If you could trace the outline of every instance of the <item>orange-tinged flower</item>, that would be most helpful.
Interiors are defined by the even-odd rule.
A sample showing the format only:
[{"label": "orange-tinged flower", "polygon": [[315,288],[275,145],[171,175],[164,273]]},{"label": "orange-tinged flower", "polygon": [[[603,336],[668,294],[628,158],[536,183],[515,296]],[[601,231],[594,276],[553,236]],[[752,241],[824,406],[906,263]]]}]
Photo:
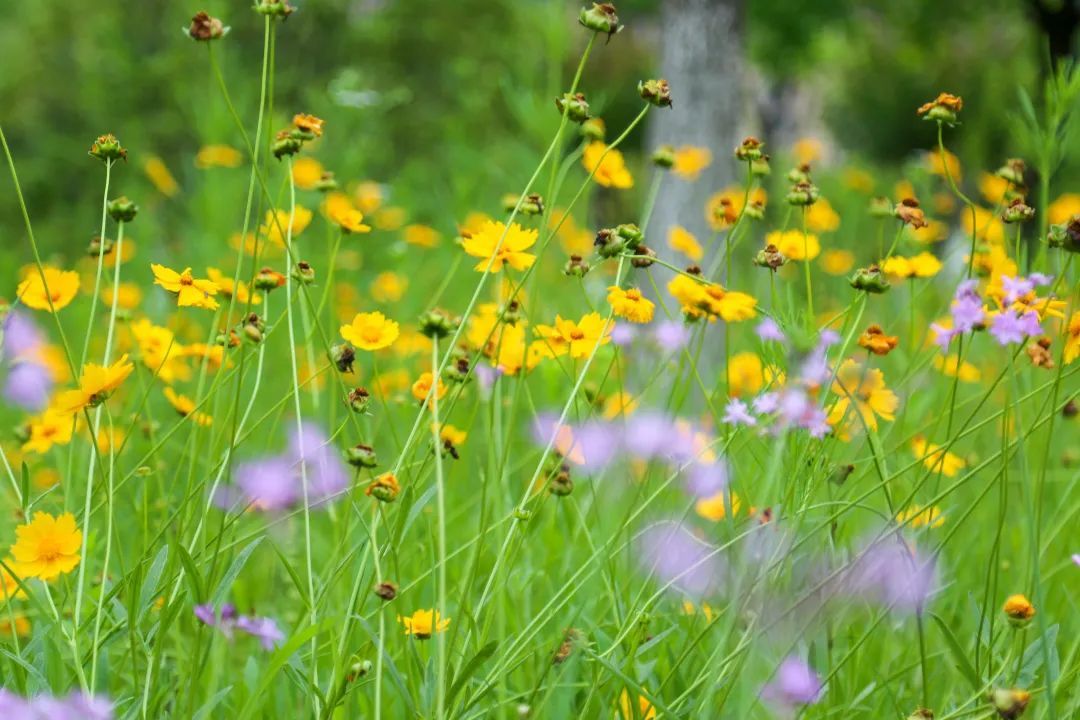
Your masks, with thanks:
[{"label": "orange-tinged flower", "polygon": [[1010,620],[1019,621],[1025,621],[1029,620],[1035,616],[1036,610],[1032,603],[1022,594],[1015,594],[1008,597],[1003,606],[1003,612],[1008,616]]},{"label": "orange-tinged flower", "polygon": [[950,452],[945,451],[943,447],[929,442],[922,436],[916,436],[912,442],[912,450],[916,457],[922,460],[925,467],[935,472],[940,472],[946,477],[955,477],[966,465],[964,459]]},{"label": "orange-tinged flower", "polygon": [[869,325],[859,338],[858,343],[859,345],[874,354],[882,356],[886,355],[898,346],[898,337],[894,336],[888,336],[878,324]]},{"label": "orange-tinged flower", "polygon": [[568,320],[557,315],[553,326],[537,324],[535,333],[547,343],[554,356],[567,354],[576,359],[587,357],[602,345],[609,344],[613,325],[597,313],[593,312],[586,315],[579,321]]},{"label": "orange-tinged flower", "polygon": [[16,527],[17,542],[10,549],[15,561],[14,569],[21,576],[48,580],[73,570],[79,564],[83,533],[78,529],[74,516],[70,513],[64,513],[56,517],[44,512],[35,512],[32,522]]},{"label": "orange-tinged flower", "polygon": [[293,116],[293,126],[302,131],[311,133],[317,137],[321,137],[323,133],[324,120],[315,116],[310,114],[301,113]]},{"label": "orange-tinged flower", "polygon": [[351,343],[358,349],[372,351],[388,347],[397,339],[400,333],[399,324],[387,318],[382,312],[357,313],[350,324],[341,326],[340,333],[343,338]]},{"label": "orange-tinged flower", "polygon": [[[431,372],[423,372],[413,384],[411,388],[411,392],[414,398],[422,402],[427,400],[432,392],[432,384],[434,380],[433,376]],[[437,399],[442,399],[445,395],[447,391],[447,387],[440,378],[437,382],[437,386],[435,393]]]},{"label": "orange-tinged flower", "polygon": [[223,167],[230,168],[240,166],[244,156],[237,150],[227,145],[210,145],[200,148],[195,158],[195,166],[200,169],[205,169],[217,167]]},{"label": "orange-tinged flower", "polygon": [[633,179],[625,165],[625,161],[621,152],[614,148],[609,148],[604,142],[596,140],[588,144],[583,151],[582,162],[586,171],[591,173],[594,180],[601,186],[622,189],[628,189],[633,187]]},{"label": "orange-tinged flower", "polygon": [[196,307],[208,309],[216,309],[220,306],[213,296],[217,294],[219,289],[217,284],[207,279],[198,279],[193,277],[190,266],[179,273],[167,267],[157,264],[151,264],[151,268],[155,277],[155,284],[161,286],[166,290],[177,295],[177,303],[179,307]]},{"label": "orange-tinged flower", "polygon": [[1073,313],[1067,327],[1067,336],[1065,341],[1064,354],[1064,363],[1069,364],[1076,360],[1080,355],[1080,310]]},{"label": "orange-tinged flower", "polygon": [[16,291],[19,301],[29,308],[53,312],[65,308],[72,300],[80,288],[80,278],[76,271],[63,271],[51,266],[43,266],[41,273],[35,268],[28,269],[25,274]]},{"label": "orange-tinged flower", "polygon": [[29,426],[29,437],[22,446],[22,452],[43,454],[56,445],[67,445],[71,440],[74,428],[74,421],[70,414],[49,408],[42,415],[30,421]]},{"label": "orange-tinged flower", "polygon": [[[734,224],[742,213],[747,194],[745,189],[740,186],[734,185],[725,188],[711,196],[706,203],[704,216],[706,221],[713,230],[718,231],[729,227]],[[749,193],[749,201],[752,206],[759,206],[763,209],[767,201],[767,193],[762,187],[756,187]]]},{"label": "orange-tinged flower", "polygon": [[682,226],[674,225],[669,229],[667,237],[668,244],[670,248],[685,255],[692,261],[697,262],[703,258],[704,252],[702,247],[696,237]]},{"label": "orange-tinged flower", "polygon": [[765,238],[765,246],[772,245],[782,254],[790,260],[812,260],[818,256],[821,250],[820,242],[816,234],[810,233],[805,234],[800,230],[793,229],[785,231],[774,231],[767,234]]},{"label": "orange-tinged flower", "polygon": [[640,290],[636,288],[623,289],[617,286],[609,286],[607,299],[615,315],[635,323],[649,323],[653,317],[655,306],[653,302],[643,296]]},{"label": "orange-tinged flower", "polygon": [[75,413],[87,407],[94,407],[102,402],[121,385],[134,369],[134,365],[128,360],[128,355],[124,354],[116,362],[109,366],[104,366],[91,363],[84,365],[79,381],[79,389],[62,392],[58,395],[53,406],[60,412]]},{"label": "orange-tinged flower", "polygon": [[696,181],[703,170],[709,167],[712,161],[712,154],[710,150],[704,147],[690,146],[682,146],[674,151],[674,163],[671,169],[673,174],[682,179],[689,181]]},{"label": "orange-tinged flower", "polygon": [[192,419],[195,423],[201,426],[211,426],[213,421],[211,416],[196,409],[196,403],[189,397],[185,395],[177,393],[172,387],[164,387],[163,393],[170,404],[179,415],[183,417]]},{"label": "orange-tinged flower", "polygon": [[526,230],[514,222],[509,228],[502,222],[486,221],[479,232],[471,234],[463,238],[462,246],[466,253],[474,257],[483,258],[474,267],[475,271],[485,272],[490,261],[490,272],[501,272],[504,263],[516,270],[522,271],[527,269],[536,261],[536,256],[525,251],[534,245],[538,237],[538,232],[532,229]]},{"label": "orange-tinged flower", "polygon": [[402,624],[406,635],[412,635],[419,639],[428,639],[435,633],[442,633],[449,627],[451,619],[443,617],[438,610],[431,609],[427,610],[415,610],[411,616],[397,616],[397,620]]}]

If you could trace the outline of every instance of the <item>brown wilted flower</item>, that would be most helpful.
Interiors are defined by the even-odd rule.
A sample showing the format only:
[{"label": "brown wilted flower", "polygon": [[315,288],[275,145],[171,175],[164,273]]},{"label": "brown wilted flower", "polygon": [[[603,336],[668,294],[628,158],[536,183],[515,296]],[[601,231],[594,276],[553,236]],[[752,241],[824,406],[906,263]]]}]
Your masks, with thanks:
[{"label": "brown wilted flower", "polygon": [[207,42],[221,38],[226,34],[227,30],[220,19],[211,16],[204,11],[199,11],[192,19],[188,32],[189,36],[194,40]]},{"label": "brown wilted flower", "polygon": [[1026,352],[1031,361],[1033,366],[1047,369],[1051,369],[1055,367],[1052,355],[1050,351],[1051,339],[1044,336],[1027,346]]},{"label": "brown wilted flower", "polygon": [[397,584],[389,581],[382,581],[376,585],[373,591],[376,596],[385,601],[390,601],[396,598],[398,590]]},{"label": "brown wilted flower", "polygon": [[575,648],[582,641],[582,635],[580,631],[571,627],[565,630],[563,640],[554,655],[552,662],[557,665],[566,661],[570,656]]},{"label": "brown wilted flower", "polygon": [[923,105],[917,110],[917,114],[925,119],[952,124],[956,122],[958,113],[963,109],[962,97],[942,92],[935,99]]},{"label": "brown wilted flower", "polygon": [[924,211],[920,208],[918,200],[914,198],[904,198],[895,207],[893,211],[893,215],[904,223],[915,229],[923,228],[928,226]]},{"label": "brown wilted flower", "polygon": [[894,336],[888,336],[878,324],[870,324],[859,338],[858,344],[873,354],[883,356],[887,355],[898,346],[898,337]]}]

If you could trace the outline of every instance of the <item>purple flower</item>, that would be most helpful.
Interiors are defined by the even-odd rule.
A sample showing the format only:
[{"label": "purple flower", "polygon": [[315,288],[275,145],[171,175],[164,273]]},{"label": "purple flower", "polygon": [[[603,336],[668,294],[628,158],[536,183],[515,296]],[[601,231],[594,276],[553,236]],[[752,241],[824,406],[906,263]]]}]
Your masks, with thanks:
[{"label": "purple flower", "polygon": [[934,335],[934,343],[940,348],[943,353],[947,352],[949,346],[953,338],[960,333],[952,328],[945,327],[938,323],[932,323],[930,328]]},{"label": "purple flower", "polygon": [[985,315],[982,302],[975,289],[977,284],[975,280],[968,280],[961,283],[957,288],[950,311],[953,319],[953,335],[972,331],[984,321]]},{"label": "purple flower", "polygon": [[1038,286],[1048,286],[1052,284],[1054,280],[1054,276],[1037,272],[1033,272],[1028,277],[1029,281]]},{"label": "purple flower", "polygon": [[236,622],[236,628],[259,639],[264,650],[272,650],[284,639],[285,635],[279,628],[275,620],[266,617],[248,616],[240,616]]},{"label": "purple flower", "polygon": [[[316,507],[325,503],[342,494],[349,486],[349,474],[339,453],[323,430],[316,424],[305,422],[301,433],[299,428],[294,429],[290,437],[288,455],[295,467],[294,473],[299,476],[302,464],[308,487],[308,499],[311,506]],[[299,478],[301,494],[303,477]]]},{"label": "purple flower", "polygon": [[18,311],[11,311],[2,325],[2,338],[3,358],[12,359],[32,354],[44,344],[44,336],[30,317]]},{"label": "purple flower", "polygon": [[686,346],[690,338],[690,331],[684,323],[669,320],[658,323],[653,333],[653,339],[661,348],[673,351],[678,350]]},{"label": "purple flower", "polygon": [[283,456],[272,456],[250,461],[239,464],[234,471],[236,485],[243,493],[243,503],[257,509],[271,512],[288,509],[298,502],[301,495],[301,488],[294,473],[291,461]]},{"label": "purple flower", "polygon": [[1071,555],[1071,559],[1073,563],[1080,567],[1080,553],[1079,553]]},{"label": "purple flower", "polygon": [[203,624],[218,629],[228,639],[232,638],[234,628],[237,624],[237,617],[236,608],[230,603],[225,603],[221,608],[220,612],[216,612],[213,606],[209,604],[201,604],[194,606],[193,613]]},{"label": "purple flower", "polygon": [[1001,279],[1002,287],[1005,292],[1005,304],[1010,305],[1020,298],[1034,291],[1035,284],[1032,280],[1021,277],[1014,278],[1002,274]]},{"label": "purple flower", "polygon": [[481,389],[485,394],[490,391],[498,377],[502,375],[502,370],[484,363],[478,363],[473,369],[473,373],[476,377],[479,385]]},{"label": "purple flower", "polygon": [[4,382],[3,391],[3,397],[9,402],[25,410],[32,412],[39,412],[47,406],[54,384],[51,372],[44,366],[32,361],[26,361],[18,363],[11,367]]},{"label": "purple flower", "polygon": [[688,475],[687,489],[694,496],[700,498],[710,498],[727,487],[729,478],[729,469],[726,461],[720,460],[715,462],[708,463],[704,462],[696,463],[690,468]]},{"label": "purple flower", "polygon": [[930,597],[938,589],[938,571],[933,557],[924,557],[898,533],[890,533],[864,548],[848,568],[844,583],[849,591],[860,597],[875,602],[902,613],[921,612]]},{"label": "purple flower", "polygon": [[643,459],[652,459],[664,455],[669,443],[669,437],[674,431],[673,424],[670,418],[660,413],[647,411],[634,414],[629,420],[627,427],[627,449],[636,456]]},{"label": "purple flower", "polygon": [[615,325],[610,334],[611,341],[615,344],[621,347],[628,346],[633,341],[637,334],[637,330],[631,325],[627,323],[619,323]]},{"label": "purple flower", "polygon": [[837,344],[841,341],[841,337],[837,331],[830,329],[826,329],[821,331],[818,342],[818,349],[823,350],[827,349],[832,346]]},{"label": "purple flower", "polygon": [[25,717],[33,717],[42,720],[110,720],[113,716],[113,710],[111,702],[102,698],[96,698],[80,692],[75,692],[65,698],[37,697],[32,703],[34,714]]},{"label": "purple flower", "polygon": [[756,332],[759,338],[763,341],[774,341],[783,343],[786,339],[778,324],[771,318],[766,317],[756,326]]},{"label": "purple flower", "polygon": [[822,682],[812,668],[803,660],[795,656],[787,656],[777,669],[772,681],[761,690],[761,698],[777,705],[785,712],[790,712],[799,706],[813,704],[819,699],[822,689]]},{"label": "purple flower", "polygon": [[645,529],[637,538],[638,549],[637,558],[645,572],[655,576],[662,583],[672,585],[691,597],[700,598],[717,590],[724,571],[723,563],[716,549],[695,537],[679,521],[663,521]]},{"label": "purple flower", "polygon": [[811,436],[817,438],[825,437],[829,430],[826,413],[801,389],[789,389],[780,394],[778,407],[781,427],[792,426],[808,430]]},{"label": "purple flower", "polygon": [[620,449],[624,439],[621,429],[614,424],[600,421],[595,421],[587,423],[572,431],[575,442],[575,447],[579,449],[584,460],[581,467],[588,471],[598,471],[604,469],[614,459],[616,454]]},{"label": "purple flower", "polygon": [[990,327],[990,332],[1001,345],[1023,342],[1028,337],[1042,334],[1042,330],[1036,311],[1030,310],[1020,315],[1016,314],[1010,311],[1002,311],[995,316]]},{"label": "purple flower", "polygon": [[738,399],[732,399],[726,405],[724,414],[722,418],[722,422],[733,425],[755,426],[757,422],[756,418],[749,413],[746,403]]}]

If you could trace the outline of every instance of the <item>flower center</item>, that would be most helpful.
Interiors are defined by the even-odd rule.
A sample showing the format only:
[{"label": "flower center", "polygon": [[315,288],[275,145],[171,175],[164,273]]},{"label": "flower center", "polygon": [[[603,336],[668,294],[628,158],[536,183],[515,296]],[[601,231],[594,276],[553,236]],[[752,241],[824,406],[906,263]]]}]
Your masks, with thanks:
[{"label": "flower center", "polygon": [[571,340],[575,341],[579,341],[585,339],[585,333],[579,329],[575,329],[570,332],[570,336]]},{"label": "flower center", "polygon": [[62,554],[60,550],[59,544],[54,538],[44,538],[39,541],[38,548],[38,557],[40,561],[51,562],[57,560]]}]

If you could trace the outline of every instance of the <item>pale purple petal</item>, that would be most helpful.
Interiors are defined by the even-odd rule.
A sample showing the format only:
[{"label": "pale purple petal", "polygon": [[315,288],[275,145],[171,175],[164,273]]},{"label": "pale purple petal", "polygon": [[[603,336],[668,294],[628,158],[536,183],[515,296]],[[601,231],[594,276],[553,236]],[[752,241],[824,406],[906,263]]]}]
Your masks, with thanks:
[{"label": "pale purple petal", "polygon": [[696,463],[688,470],[687,490],[697,498],[708,498],[715,495],[727,487],[729,478],[729,470],[726,462],[720,460],[715,462],[702,462]]},{"label": "pale purple petal", "polygon": [[236,627],[243,632],[258,638],[264,650],[272,650],[284,639],[285,635],[279,628],[275,620],[266,617],[246,616],[240,616],[236,622]]},{"label": "pale purple petal", "polygon": [[235,471],[236,484],[244,493],[246,504],[250,504],[257,509],[269,511],[277,511],[287,509],[299,501],[301,488],[289,459],[279,456],[272,456],[239,464]]},{"label": "pale purple petal", "polygon": [[724,414],[722,418],[722,422],[733,425],[755,426],[757,422],[756,418],[750,414],[746,403],[739,399],[732,399],[726,404]]},{"label": "pale purple petal", "polygon": [[653,333],[653,337],[655,341],[661,348],[673,351],[678,350],[686,346],[690,338],[690,331],[684,323],[669,320],[658,323]]},{"label": "pale purple petal", "polygon": [[789,656],[779,666],[772,681],[761,690],[761,697],[770,702],[775,703],[789,710],[797,706],[813,704],[819,699],[822,689],[821,679],[806,662],[795,656]]},{"label": "pale purple petal", "polygon": [[700,598],[717,590],[724,572],[724,566],[717,549],[693,536],[679,521],[663,521],[647,528],[638,537],[638,549],[637,558],[643,570],[655,576],[659,582],[676,588],[692,597]]},{"label": "pale purple petal", "polygon": [[39,412],[47,407],[54,385],[51,373],[48,368],[33,362],[28,361],[18,363],[11,367],[4,382],[3,391],[3,397],[10,403],[30,412]]},{"label": "pale purple petal", "polygon": [[772,318],[766,317],[756,326],[756,333],[761,340],[766,341],[785,342],[786,338],[779,326]]}]

